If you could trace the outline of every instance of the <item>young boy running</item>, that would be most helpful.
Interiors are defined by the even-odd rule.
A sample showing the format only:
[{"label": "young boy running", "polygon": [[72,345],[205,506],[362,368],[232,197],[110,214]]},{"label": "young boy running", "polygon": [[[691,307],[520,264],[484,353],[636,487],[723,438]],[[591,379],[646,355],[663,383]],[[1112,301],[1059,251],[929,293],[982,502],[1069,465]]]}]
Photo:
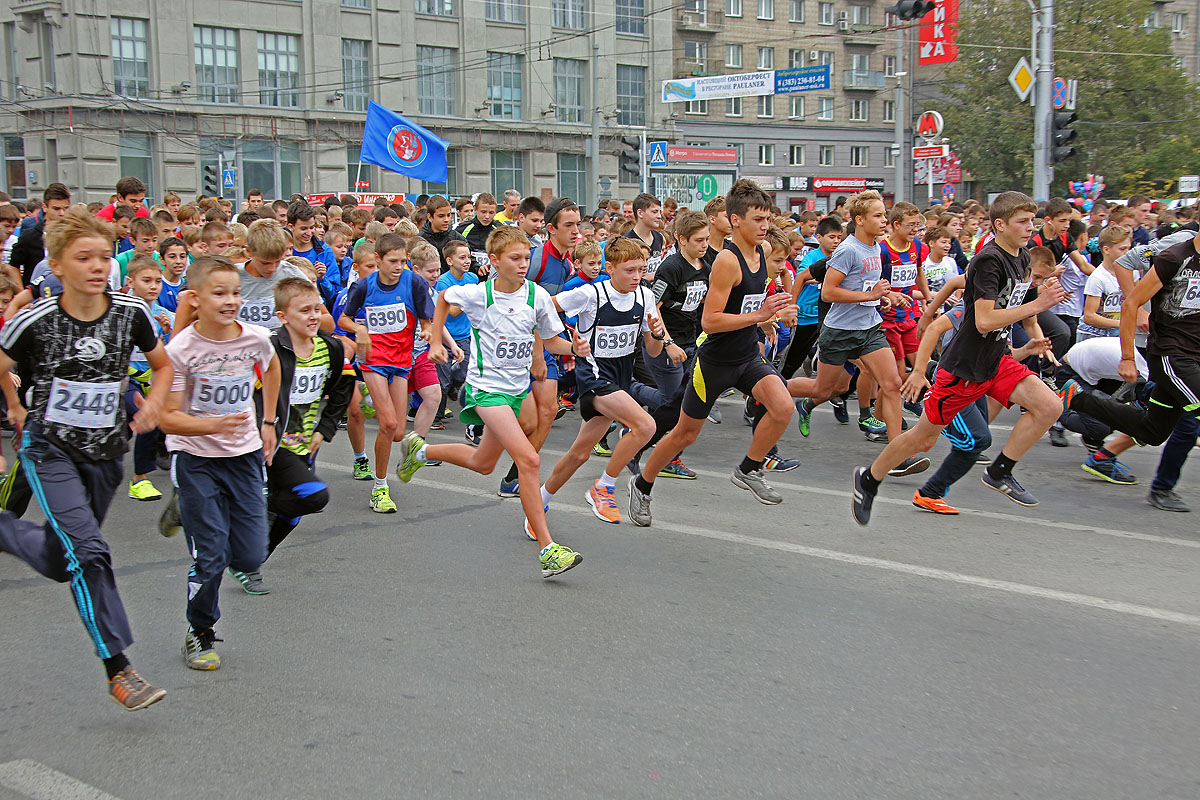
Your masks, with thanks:
[{"label": "young boy running", "polygon": [[[161,288],[161,266],[150,255],[139,255],[127,264],[126,287],[129,294],[142,300],[148,305],[157,335],[164,343],[168,341],[173,325],[173,315],[157,303]],[[163,433],[156,428],[136,436],[134,442],[134,473],[130,482],[128,493],[131,498],[141,501],[161,500],[162,494],[147,477],[156,468],[157,454],[164,441]],[[129,380],[125,395],[126,409],[131,416],[135,414],[140,400],[149,392],[152,380],[152,369],[143,352],[136,348],[130,357]]]},{"label": "young boy running", "polygon": [[958,331],[944,352],[937,379],[924,402],[924,414],[913,428],[892,440],[870,467],[857,467],[853,474],[852,509],[855,521],[865,526],[869,521],[873,501],[884,475],[917,453],[930,450],[940,433],[960,411],[986,394],[1007,407],[1016,403],[1027,409],[1013,428],[1005,447],[983,474],[983,483],[1022,505],[1033,506],[1039,501],[1012,476],[1013,466],[1058,418],[1063,404],[1037,376],[1007,354],[1010,326],[1021,321],[1029,337],[1031,350],[1039,355],[1049,350],[1049,340],[1045,338],[1033,317],[1065,299],[1066,292],[1053,277],[1044,282],[1032,300],[1027,297],[1032,284],[1026,247],[1037,205],[1025,194],[1009,191],[998,196],[990,208],[995,239],[979,250],[970,263],[963,300],[966,311]]},{"label": "young boy running", "polygon": [[[364,384],[361,369],[354,361],[357,347],[355,334],[336,324],[333,333],[343,344],[345,355],[345,370],[357,377],[347,416],[347,432],[354,454],[352,478],[360,481],[373,480],[374,476],[366,450],[365,423],[362,388]],[[378,263],[373,246],[362,244],[354,249],[351,280],[361,280],[374,272]],[[348,297],[349,287],[339,293],[331,309],[333,318],[339,322]],[[365,325],[365,317],[361,308],[355,322]]]},{"label": "young boy running", "polygon": [[[414,361],[409,390],[420,398],[420,403],[413,415],[413,432],[419,437],[424,438],[435,421],[437,412],[443,401],[441,383],[436,367],[428,358],[428,342],[419,335],[413,338]],[[410,259],[413,271],[425,281],[431,301],[436,301],[435,286],[441,274],[441,255],[434,246],[423,241],[413,247]],[[464,353],[458,346],[453,337],[446,330],[443,343],[451,353],[452,360],[457,363],[463,361]]]},{"label": "young boy running", "polygon": [[763,504],[781,504],[783,497],[764,480],[763,462],[786,428],[793,409],[782,378],[760,353],[758,325],[779,316],[786,325],[796,320],[796,306],[789,292],[767,296],[767,268],[762,244],[771,223],[771,199],[755,182],[744,179],[735,182],[725,202],[734,237],[713,262],[701,323],[708,336],[698,350],[691,380],[685,390],[679,422],[651,452],[641,474],[630,479],[630,518],[637,526],[646,527],[652,523],[650,504],[654,479],[671,460],[695,441],[715,401],[729,387],[754,396],[768,410],[756,430],[748,452],[730,476],[733,484],[749,491]]},{"label": "young boy running", "polygon": [[[223,571],[228,567],[239,573],[256,573],[267,555],[267,535],[264,462],[270,466],[275,448],[280,367],[265,327],[239,323],[240,282],[238,269],[224,256],[203,256],[190,265],[188,302],[193,306],[196,322],[174,335],[167,349],[175,373],[161,426],[172,454],[171,474],[177,490],[179,515],[193,562],[188,574],[187,629],[182,650],[185,665],[196,670],[216,670],[222,665],[214,646],[214,625],[220,617],[218,598]],[[255,421],[254,386],[261,379],[264,413],[261,426]]]},{"label": "young boy running", "polygon": [[[406,267],[407,251],[404,239],[398,234],[390,233],[382,235],[376,244],[377,270],[351,286],[339,320],[340,327],[356,336],[356,358],[373,401],[379,426],[374,447],[374,483],[370,505],[376,513],[395,513],[397,509],[390,496],[387,475],[393,442],[404,441],[408,400],[408,383],[414,364],[414,338],[417,319],[428,329],[435,311],[427,281]],[[405,458],[410,457],[412,449],[420,446],[416,437],[405,442]],[[361,310],[366,322],[356,321]]]},{"label": "young boy running", "polygon": [[[439,408],[438,419],[442,419],[445,415],[447,400],[457,401],[465,381],[471,353],[471,327],[467,317],[461,314],[447,320],[446,329],[464,355],[463,359],[437,365],[437,371],[441,384],[443,397]],[[470,270],[472,256],[469,246],[460,241],[452,241],[445,246],[443,254],[450,269],[438,278],[434,288],[439,294],[450,286],[479,283],[479,277]]]},{"label": "young boy running", "polygon": [[546,524],[544,504],[539,489],[539,455],[518,422],[517,415],[530,388],[530,368],[537,357],[535,334],[540,336],[549,352],[559,354],[591,355],[586,342],[576,336],[573,344],[557,335],[564,329],[548,292],[524,278],[529,268],[529,239],[516,227],[505,227],[489,235],[487,249],[496,277],[482,284],[451,286],[439,298],[431,332],[430,359],[443,364],[449,356],[441,341],[445,322],[452,309],[469,317],[472,326],[474,351],[463,394],[464,408],[460,415],[462,421],[486,426],[478,448],[463,444],[430,445],[406,457],[398,469],[400,479],[406,482],[425,460],[439,460],[488,475],[494,468],[502,453],[507,452],[517,465],[521,503],[530,529],[539,545],[542,577],[551,577],[579,565],[583,556],[553,541]]},{"label": "young boy running", "polygon": [[[130,712],[160,701],[167,693],[141,679],[125,654],[134,639],[115,582],[111,554],[100,529],[123,473],[122,462],[130,430],[139,434],[154,429],[171,383],[171,366],[143,300],[107,292],[111,247],[110,226],[86,212],[73,211],[47,226],[45,241],[52,271],[64,287],[61,295],[36,301],[0,329],[0,384],[8,405],[8,417],[21,436],[20,461],[46,521],[38,524],[0,512],[0,551],[13,554],[50,579],[69,584],[84,626],[106,670],[110,697]],[[141,349],[158,378],[131,421],[120,396],[134,347]],[[14,367],[24,388],[19,396],[12,379]]]}]

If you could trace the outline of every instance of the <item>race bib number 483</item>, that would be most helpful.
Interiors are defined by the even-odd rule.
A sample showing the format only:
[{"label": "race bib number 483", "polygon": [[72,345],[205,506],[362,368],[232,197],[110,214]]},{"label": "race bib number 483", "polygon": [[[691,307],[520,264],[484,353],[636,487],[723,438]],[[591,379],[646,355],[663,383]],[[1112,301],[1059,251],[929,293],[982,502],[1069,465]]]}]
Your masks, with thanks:
[{"label": "race bib number 483", "polygon": [[370,333],[377,334],[395,333],[404,330],[407,325],[407,317],[405,303],[396,303],[388,305],[370,307],[366,309],[367,326]]},{"label": "race bib number 483", "polygon": [[115,423],[121,392],[121,381],[92,383],[69,381],[55,378],[52,383],[50,395],[45,415],[46,421],[81,428],[99,428],[112,427]]}]

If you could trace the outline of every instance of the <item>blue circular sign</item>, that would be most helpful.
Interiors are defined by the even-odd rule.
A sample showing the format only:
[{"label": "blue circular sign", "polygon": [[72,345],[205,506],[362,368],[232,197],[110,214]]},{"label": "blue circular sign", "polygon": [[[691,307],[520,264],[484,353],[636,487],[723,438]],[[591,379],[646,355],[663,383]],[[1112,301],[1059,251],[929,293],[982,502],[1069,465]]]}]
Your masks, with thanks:
[{"label": "blue circular sign", "polygon": [[1052,97],[1052,104],[1055,109],[1062,109],[1066,106],[1068,89],[1067,81],[1062,78],[1056,77],[1053,82]]}]

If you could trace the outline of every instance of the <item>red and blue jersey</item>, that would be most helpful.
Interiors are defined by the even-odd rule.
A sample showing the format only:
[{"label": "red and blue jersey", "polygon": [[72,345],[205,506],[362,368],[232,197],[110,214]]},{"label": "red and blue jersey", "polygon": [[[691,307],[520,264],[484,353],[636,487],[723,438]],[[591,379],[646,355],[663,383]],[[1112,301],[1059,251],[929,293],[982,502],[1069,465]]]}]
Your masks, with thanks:
[{"label": "red and blue jersey", "polygon": [[377,271],[358,281],[349,288],[342,313],[353,319],[364,318],[371,338],[371,364],[393,366],[411,369],[413,365],[413,342],[417,320],[432,320],[434,307],[427,282],[411,270],[406,269],[399,275],[397,284],[389,285],[383,283]]},{"label": "red and blue jersey", "polygon": [[[918,288],[917,283],[918,270],[928,254],[928,247],[918,240],[912,240],[907,248],[901,251],[893,248],[886,239],[880,243],[882,278],[890,283],[893,290],[911,297]],[[900,323],[920,318],[920,309],[914,300],[908,308],[901,308],[894,305],[882,311],[884,321]]]},{"label": "red and blue jersey", "polygon": [[527,278],[540,286],[553,296],[559,293],[564,285],[574,272],[570,254],[559,252],[552,241],[547,242],[533,249]]}]

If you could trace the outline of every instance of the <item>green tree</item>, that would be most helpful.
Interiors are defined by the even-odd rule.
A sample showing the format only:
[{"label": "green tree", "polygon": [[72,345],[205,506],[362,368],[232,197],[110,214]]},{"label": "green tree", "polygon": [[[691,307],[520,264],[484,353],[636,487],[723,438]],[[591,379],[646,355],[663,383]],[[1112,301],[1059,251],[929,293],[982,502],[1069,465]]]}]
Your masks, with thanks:
[{"label": "green tree", "polygon": [[[1056,3],[1055,74],[1079,80],[1076,155],[1057,165],[1052,193],[1066,195],[1066,183],[1092,173],[1105,174],[1108,196],[1127,194],[1130,185],[1156,187],[1175,180],[1181,164],[1197,162],[1190,138],[1177,134],[1197,117],[1200,95],[1175,63],[1167,29],[1148,29],[1143,25],[1155,6],[1145,0],[1060,0]],[[1006,79],[1019,58],[1030,53],[1031,15],[1027,0],[968,0],[960,8],[959,59],[947,68],[936,105],[942,112],[964,167],[974,173],[985,190],[1032,189],[1033,109],[1018,99]]]}]

